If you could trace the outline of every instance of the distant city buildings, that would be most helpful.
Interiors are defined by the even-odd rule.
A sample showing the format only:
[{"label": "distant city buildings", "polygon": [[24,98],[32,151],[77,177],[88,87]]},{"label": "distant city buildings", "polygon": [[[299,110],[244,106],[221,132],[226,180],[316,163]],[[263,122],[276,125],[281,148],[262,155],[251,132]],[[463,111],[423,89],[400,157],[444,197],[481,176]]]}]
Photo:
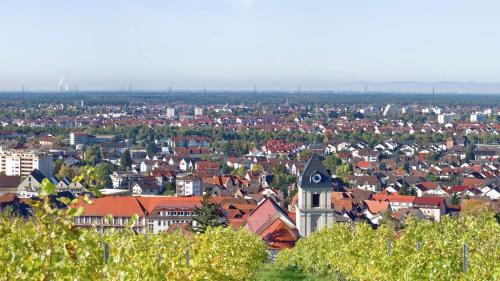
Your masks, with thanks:
[{"label": "distant city buildings", "polygon": [[199,107],[195,107],[194,111],[194,115],[197,116],[203,115],[203,108]]},{"label": "distant city buildings", "polygon": [[41,152],[22,150],[9,149],[5,150],[0,147],[0,173],[4,173],[8,176],[28,176],[32,171],[36,169],[38,170],[48,177],[52,177],[53,156],[47,153]]},{"label": "distant city buildings", "polygon": [[166,113],[167,118],[174,118],[175,116],[175,109],[170,107],[168,108],[167,109],[167,115]]},{"label": "distant city buildings", "polygon": [[483,113],[479,112],[477,112],[470,115],[470,120],[471,122],[480,123],[485,122],[487,119],[487,115]]},{"label": "distant city buildings", "polygon": [[453,114],[439,114],[438,117],[438,123],[441,124],[451,123],[457,116],[458,115],[451,113]]},{"label": "distant city buildings", "polygon": [[74,132],[70,133],[70,145],[87,145],[110,142],[109,141],[114,137],[111,135],[91,135],[87,133],[83,132]]}]

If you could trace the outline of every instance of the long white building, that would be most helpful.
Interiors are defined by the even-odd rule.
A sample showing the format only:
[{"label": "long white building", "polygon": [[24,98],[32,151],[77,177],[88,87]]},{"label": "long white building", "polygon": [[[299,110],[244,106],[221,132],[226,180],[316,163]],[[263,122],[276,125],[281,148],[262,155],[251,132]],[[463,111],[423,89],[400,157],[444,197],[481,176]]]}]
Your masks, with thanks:
[{"label": "long white building", "polygon": [[9,176],[26,176],[30,174],[33,170],[38,169],[44,175],[49,178],[53,176],[52,165],[53,167],[53,156],[47,153],[34,151],[21,150],[7,149],[0,148],[0,173],[4,173]]}]

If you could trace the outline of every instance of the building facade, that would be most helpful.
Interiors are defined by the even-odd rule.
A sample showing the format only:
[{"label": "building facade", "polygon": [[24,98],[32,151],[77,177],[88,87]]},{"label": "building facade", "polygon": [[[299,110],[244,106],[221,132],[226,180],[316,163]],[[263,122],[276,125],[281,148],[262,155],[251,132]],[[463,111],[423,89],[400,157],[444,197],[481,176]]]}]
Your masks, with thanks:
[{"label": "building facade", "polygon": [[179,196],[185,196],[202,195],[203,193],[202,182],[201,178],[191,175],[186,175],[188,176],[178,177],[176,180],[176,194]]},{"label": "building facade", "polygon": [[47,153],[43,152],[30,151],[22,150],[6,150],[0,149],[0,173],[4,173],[9,176],[28,176],[33,170],[37,169],[44,175],[49,178],[52,177],[53,173],[52,169],[53,163],[53,156]]}]

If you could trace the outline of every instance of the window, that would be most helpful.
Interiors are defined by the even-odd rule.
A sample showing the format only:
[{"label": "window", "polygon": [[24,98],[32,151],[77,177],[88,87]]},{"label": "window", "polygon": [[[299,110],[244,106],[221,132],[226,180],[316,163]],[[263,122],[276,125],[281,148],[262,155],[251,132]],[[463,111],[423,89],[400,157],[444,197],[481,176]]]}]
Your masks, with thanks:
[{"label": "window", "polygon": [[318,208],[320,205],[320,194],[314,193],[316,194],[312,194],[312,207],[314,208]]}]

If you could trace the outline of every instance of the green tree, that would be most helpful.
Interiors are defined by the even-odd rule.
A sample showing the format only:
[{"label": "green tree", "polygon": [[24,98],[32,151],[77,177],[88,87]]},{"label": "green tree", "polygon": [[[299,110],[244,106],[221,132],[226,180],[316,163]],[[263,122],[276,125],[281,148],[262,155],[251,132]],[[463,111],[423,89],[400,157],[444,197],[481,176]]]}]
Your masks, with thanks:
[{"label": "green tree", "polygon": [[75,175],[74,171],[70,166],[65,163],[64,162],[57,174],[57,178],[58,178],[61,180],[65,178],[72,179]]},{"label": "green tree", "polygon": [[201,207],[195,207],[195,215],[193,219],[197,224],[193,228],[196,232],[203,233],[210,227],[226,226],[226,222],[222,219],[223,215],[222,211],[216,203],[212,201],[211,197],[207,192],[203,197],[201,203]]},{"label": "green tree", "polygon": [[130,153],[130,152],[128,149],[121,155],[120,160],[120,168],[123,172],[124,171],[131,168],[132,166],[132,159]]},{"label": "green tree", "polygon": [[304,161],[310,160],[309,159],[313,154],[314,153],[310,150],[306,149],[302,151],[299,154],[300,159]]},{"label": "green tree", "polygon": [[406,183],[399,189],[398,194],[408,196],[416,196],[417,194],[416,190],[415,188],[410,186]]},{"label": "green tree", "polygon": [[337,177],[342,178],[346,183],[348,180],[348,178],[351,174],[352,176],[352,167],[351,165],[346,163],[347,164],[343,164],[337,167],[336,168],[335,173]]},{"label": "green tree", "polygon": [[97,188],[101,189],[104,188],[112,188],[112,181],[110,175],[114,172],[115,168],[116,167],[112,164],[107,162],[102,162],[97,165],[95,170],[96,172],[96,184]]},{"label": "green tree", "polygon": [[323,162],[323,163],[327,169],[328,169],[333,173],[336,169],[336,167],[342,164],[342,160],[334,155],[329,155],[327,156],[326,156],[324,161]]},{"label": "green tree", "polygon": [[100,161],[101,157],[101,150],[99,145],[93,144],[95,145],[92,145],[85,151],[84,156],[84,161],[89,164],[94,166]]},{"label": "green tree", "polygon": [[450,201],[449,201],[451,205],[459,205],[460,203],[460,199],[457,193],[452,193],[454,194],[450,197]]},{"label": "green tree", "polygon": [[474,153],[475,147],[473,143],[470,143],[467,147],[466,149],[466,153],[464,161],[467,163],[468,162],[475,159],[475,155]]},{"label": "green tree", "polygon": [[253,164],[251,170],[253,172],[259,172],[259,173],[263,171],[263,169],[262,165],[255,163],[257,164]]},{"label": "green tree", "polygon": [[174,182],[168,182],[166,185],[165,190],[163,194],[164,195],[175,195],[176,193],[176,186]]},{"label": "green tree", "polygon": [[64,163],[64,160],[62,159],[57,159],[57,160],[53,162],[53,174],[57,175],[59,172],[61,168]]},{"label": "green tree", "polygon": [[152,143],[148,143],[148,145],[146,147],[147,154],[151,157],[155,155],[157,150],[157,149],[156,145]]},{"label": "green tree", "polygon": [[244,167],[242,166],[235,170],[237,176],[244,177],[246,175],[246,171]]}]

